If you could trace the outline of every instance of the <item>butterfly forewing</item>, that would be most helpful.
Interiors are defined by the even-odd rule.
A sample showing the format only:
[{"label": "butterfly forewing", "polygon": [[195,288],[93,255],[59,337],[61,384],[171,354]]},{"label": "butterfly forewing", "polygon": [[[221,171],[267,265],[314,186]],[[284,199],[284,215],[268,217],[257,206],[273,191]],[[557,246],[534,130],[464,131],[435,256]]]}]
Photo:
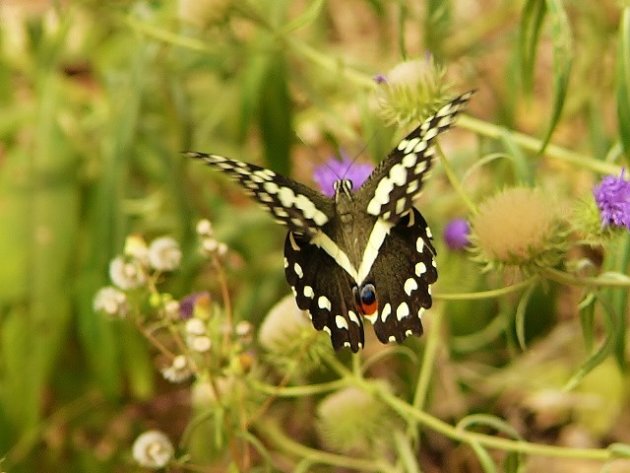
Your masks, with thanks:
[{"label": "butterfly forewing", "polygon": [[220,169],[230,177],[236,180],[267,210],[272,214],[277,221],[289,227],[293,232],[314,234],[318,228],[326,224],[334,213],[334,202],[317,191],[262,167],[218,155],[193,152],[188,152],[187,156],[201,160],[213,167]]},{"label": "butterfly forewing", "polygon": [[418,127],[406,136],[388,156],[374,171],[358,192],[358,198],[363,199],[367,202],[366,211],[370,214],[394,223],[412,206],[413,198],[420,193],[423,181],[431,168],[435,150],[433,146],[436,136],[451,127],[457,114],[468,101],[473,92],[469,92],[458,97],[441,108]]}]

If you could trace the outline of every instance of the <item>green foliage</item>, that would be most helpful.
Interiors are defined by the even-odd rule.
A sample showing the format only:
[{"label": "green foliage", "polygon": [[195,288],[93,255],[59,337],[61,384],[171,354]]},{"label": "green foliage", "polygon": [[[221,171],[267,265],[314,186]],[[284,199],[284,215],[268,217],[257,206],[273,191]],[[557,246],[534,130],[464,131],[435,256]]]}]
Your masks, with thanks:
[{"label": "green foliage", "polygon": [[[135,471],[133,444],[142,432],[158,429],[171,467],[178,471],[418,471],[522,472],[532,457],[608,462],[630,456],[624,419],[628,414],[627,330],[630,235],[625,227],[604,226],[591,190],[604,174],[618,175],[630,162],[630,11],[627,3],[530,0],[517,4],[495,0],[325,2],[208,0],[84,2],[0,2],[0,454],[2,471]],[[361,354],[333,353],[326,334],[317,334],[295,306],[271,319],[270,309],[288,293],[282,270],[283,231],[228,181],[181,157],[180,150],[195,149],[235,156],[309,183],[313,165],[338,149],[380,160],[401,134],[447,98],[470,89],[478,89],[456,130],[440,139],[443,153],[418,203],[434,232],[440,272],[432,309],[425,314],[425,336],[400,346],[382,345],[369,335]],[[571,229],[558,229],[540,251],[563,249],[544,261],[519,261],[484,274],[470,251],[451,251],[439,237],[449,218],[473,219],[485,197],[517,184],[545,191]],[[182,259],[173,271],[155,268],[143,256],[160,235],[172,236]],[[142,283],[128,288],[110,263],[122,254],[122,261],[140,268]],[[298,320],[285,339],[267,344],[262,333],[290,328],[285,312]],[[575,448],[567,442],[576,431],[601,448]],[[194,234],[201,217],[208,217],[214,225]],[[495,238],[509,238],[499,220]],[[392,82],[375,85],[377,74]],[[181,315],[192,300],[192,314]]]}]

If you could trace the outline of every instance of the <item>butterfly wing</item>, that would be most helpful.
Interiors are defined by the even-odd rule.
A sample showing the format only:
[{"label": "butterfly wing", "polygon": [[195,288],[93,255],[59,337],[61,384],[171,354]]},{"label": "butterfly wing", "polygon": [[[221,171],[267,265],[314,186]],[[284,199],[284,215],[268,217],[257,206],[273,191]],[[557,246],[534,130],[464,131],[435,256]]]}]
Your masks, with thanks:
[{"label": "butterfly wing", "polygon": [[395,341],[400,343],[409,335],[421,335],[423,331],[421,320],[423,311],[431,307],[432,303],[430,286],[438,279],[435,258],[436,252],[431,241],[431,233],[426,222],[418,210],[412,207],[392,228],[388,236],[383,242],[381,249],[366,280],[374,284],[379,301],[377,313],[368,318],[373,324],[375,332],[379,340],[384,343]]},{"label": "butterfly wing", "polygon": [[366,209],[369,214],[380,217],[392,223],[396,223],[401,216],[407,212],[412,205],[413,198],[420,192],[423,180],[431,168],[435,152],[433,145],[436,136],[451,127],[457,114],[466,104],[473,92],[468,92],[456,98],[442,107],[435,113],[409,134],[398,144],[373,172],[357,193],[358,199],[368,201]]},{"label": "butterfly wing", "polygon": [[334,202],[315,190],[265,168],[255,165],[213,154],[208,154],[196,152],[187,152],[187,156],[201,160],[210,166],[222,171],[231,178],[239,182],[249,194],[274,216],[278,222],[288,226],[290,230],[300,234],[315,234],[318,228],[326,224],[334,214]]},{"label": "butterfly wing", "polygon": [[355,284],[349,274],[322,248],[310,242],[308,236],[300,235],[289,232],[285,241],[285,275],[294,293],[298,307],[308,312],[316,329],[325,331],[330,335],[334,349],[346,346],[356,353],[364,344],[364,336],[362,320],[356,309],[352,288]]}]

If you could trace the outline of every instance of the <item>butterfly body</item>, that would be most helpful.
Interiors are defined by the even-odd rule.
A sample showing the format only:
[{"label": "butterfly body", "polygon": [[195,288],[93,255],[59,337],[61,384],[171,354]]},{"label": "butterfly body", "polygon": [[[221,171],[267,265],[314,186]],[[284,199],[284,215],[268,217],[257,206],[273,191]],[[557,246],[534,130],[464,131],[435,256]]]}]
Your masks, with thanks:
[{"label": "butterfly body", "polygon": [[363,319],[370,320],[381,343],[401,342],[410,335],[421,335],[423,331],[421,320],[423,312],[432,306],[431,285],[437,280],[436,253],[428,225],[411,200],[420,193],[423,181],[431,168],[434,151],[432,145],[436,136],[450,127],[457,113],[470,97],[471,93],[467,93],[446,104],[402,140],[372,173],[366,182],[355,191],[349,179],[335,181],[335,196],[330,198],[309,187],[255,165],[215,155],[195,152],[187,154],[222,170],[236,180],[281,223],[288,227],[284,250],[285,275],[300,308],[308,312],[314,327],[329,333],[334,348],[348,347],[355,352],[364,346]]}]

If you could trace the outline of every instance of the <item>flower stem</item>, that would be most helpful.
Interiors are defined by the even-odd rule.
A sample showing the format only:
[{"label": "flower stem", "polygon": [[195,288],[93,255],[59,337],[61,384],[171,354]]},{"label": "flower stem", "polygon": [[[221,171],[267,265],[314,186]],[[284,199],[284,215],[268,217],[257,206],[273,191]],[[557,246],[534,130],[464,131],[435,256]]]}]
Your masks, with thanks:
[{"label": "flower stem", "polygon": [[352,457],[326,452],[308,447],[299,443],[285,435],[283,431],[273,422],[261,419],[256,422],[256,427],[258,434],[275,447],[285,452],[292,454],[301,459],[307,459],[313,463],[325,464],[345,468],[368,472],[385,472],[392,473],[396,470],[392,466],[382,461],[371,459],[364,459]]},{"label": "flower stem", "polygon": [[559,283],[568,285],[585,286],[608,287],[630,287],[630,277],[620,274],[615,278],[602,276],[596,277],[581,277],[551,268],[541,268],[540,273],[549,279]]},{"label": "flower stem", "polygon": [[477,213],[477,210],[475,205],[465,192],[461,184],[461,182],[457,177],[449,161],[444,154],[439,144],[436,144],[436,149],[439,156],[445,172],[449,181],[462,200],[466,205],[469,209],[469,210],[473,215]]},{"label": "flower stem", "polygon": [[493,298],[497,298],[517,291],[534,283],[538,278],[538,276],[531,276],[531,277],[523,281],[501,288],[483,291],[464,293],[442,293],[434,294],[433,298],[437,300],[476,300]]},{"label": "flower stem", "polygon": [[[523,148],[533,152],[537,152],[541,149],[542,141],[538,139],[525,134],[521,133],[472,117],[468,115],[463,114],[458,117],[457,125],[481,135],[496,139],[500,138],[502,134],[509,133],[512,140]],[[549,144],[545,149],[545,155],[553,159],[566,162],[573,165],[591,170],[603,174],[613,174],[618,175],[621,171],[621,166],[595,159],[589,156],[574,152],[560,146]]]}]

